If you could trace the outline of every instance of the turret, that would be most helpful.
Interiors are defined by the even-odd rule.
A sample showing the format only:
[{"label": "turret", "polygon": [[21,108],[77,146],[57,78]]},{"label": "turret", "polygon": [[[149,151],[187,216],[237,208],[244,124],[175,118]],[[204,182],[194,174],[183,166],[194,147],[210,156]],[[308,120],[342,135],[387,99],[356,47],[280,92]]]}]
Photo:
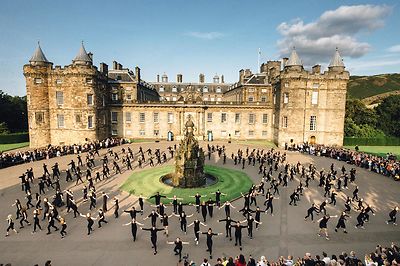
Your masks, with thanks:
[{"label": "turret", "polygon": [[345,69],[344,62],[343,64],[343,59],[342,59],[338,50],[338,48],[337,47],[334,55],[328,67],[329,71],[335,72],[339,72],[339,73],[344,71]]},{"label": "turret", "polygon": [[34,53],[29,61],[30,64],[33,65],[47,65],[52,64],[52,63],[48,61],[42,50],[40,46],[40,44],[38,41],[38,45]]},{"label": "turret", "polygon": [[86,51],[84,47],[83,42],[82,42],[81,46],[78,52],[78,53],[72,61],[74,65],[90,65],[92,64],[92,60],[91,58]]},{"label": "turret", "polygon": [[303,65],[300,58],[299,57],[295,49],[295,47],[293,47],[293,49],[289,58],[289,59],[285,65],[285,69],[289,70],[300,71],[303,69]]}]

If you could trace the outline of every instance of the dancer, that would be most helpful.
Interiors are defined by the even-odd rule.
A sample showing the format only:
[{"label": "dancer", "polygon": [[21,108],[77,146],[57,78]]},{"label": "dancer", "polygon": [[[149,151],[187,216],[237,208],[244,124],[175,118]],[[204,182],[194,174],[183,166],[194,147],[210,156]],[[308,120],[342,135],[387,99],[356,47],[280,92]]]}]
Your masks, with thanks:
[{"label": "dancer", "polygon": [[200,221],[201,220],[195,219],[195,220],[187,226],[189,227],[193,225],[194,225],[195,242],[197,246],[199,242],[199,235],[200,229],[200,225],[206,226],[208,226]]},{"label": "dancer", "polygon": [[207,246],[207,250],[205,251],[209,252],[210,256],[210,259],[212,259],[212,250],[213,242],[212,237],[215,236],[222,235],[222,233],[213,233],[212,229],[210,227],[207,232],[202,232],[202,234],[205,234],[207,238],[207,242],[206,240]]},{"label": "dancer", "polygon": [[97,220],[97,218],[91,217],[91,215],[92,214],[88,213],[85,215],[80,214],[80,216],[86,218],[87,222],[87,235],[90,235],[93,230],[92,225],[93,227],[94,221],[95,220]]},{"label": "dancer", "polygon": [[231,208],[236,209],[236,207],[235,207],[228,201],[227,201],[220,207],[219,208],[219,209],[224,208],[225,212],[225,216],[228,217],[230,217],[230,208],[233,207]]},{"label": "dancer", "polygon": [[232,235],[231,231],[232,223],[236,223],[238,222],[233,220],[229,217],[231,216],[229,216],[224,219],[218,220],[218,222],[225,222],[226,236],[230,238],[230,241],[232,241]]},{"label": "dancer", "polygon": [[105,224],[109,223],[105,220],[105,215],[102,209],[99,209],[98,214],[98,218],[97,216],[98,222],[98,228],[101,228],[101,223],[107,223]]},{"label": "dancer", "polygon": [[184,211],[179,215],[173,214],[174,216],[179,217],[180,221],[180,227],[182,231],[186,234],[187,234],[187,218],[189,218],[193,216],[193,214],[189,215],[186,215]]},{"label": "dancer", "polygon": [[330,240],[329,239],[327,228],[327,224],[330,218],[335,217],[337,217],[337,215],[333,216],[328,215],[324,215],[321,219],[318,220],[319,224],[319,229],[318,236],[321,236],[321,233],[324,232],[326,240]]},{"label": "dancer", "polygon": [[387,224],[391,223],[396,226],[397,225],[396,222],[396,218],[399,207],[397,205],[389,214],[390,219],[387,221],[386,222]]},{"label": "dancer", "polygon": [[308,210],[307,209],[307,214],[304,219],[305,220],[307,220],[308,217],[311,217],[311,221],[315,221],[312,219],[314,218],[313,214],[314,212],[318,213],[318,209],[316,208],[314,202]]},{"label": "dancer", "polygon": [[156,227],[157,216],[158,217],[161,215],[154,210],[152,210],[150,214],[142,220],[148,220],[146,219],[151,218],[151,223],[152,227]]},{"label": "dancer", "polygon": [[144,228],[140,227],[140,229],[146,231],[150,231],[150,239],[154,249],[154,255],[158,254],[157,253],[157,232],[165,230],[163,229],[159,229],[154,226],[150,228]]},{"label": "dancer", "polygon": [[236,247],[239,243],[240,250],[242,250],[242,244],[241,239],[242,241],[242,230],[243,228],[247,228],[247,226],[241,225],[241,222],[239,221],[238,220],[234,226],[233,226],[235,230],[235,245]]},{"label": "dancer", "polygon": [[33,218],[34,222],[32,234],[34,234],[36,231],[37,226],[41,231],[42,229],[39,223],[39,214],[40,210],[39,209],[35,209],[33,212]]},{"label": "dancer", "polygon": [[171,242],[172,241],[167,241],[167,244],[175,244],[174,250],[172,250],[176,253],[173,255],[179,255],[179,262],[183,261],[182,260],[182,253],[183,245],[185,244],[189,244],[189,242],[185,242],[181,241],[181,240],[178,236],[176,240]]},{"label": "dancer", "polygon": [[342,213],[340,217],[339,216],[338,222],[335,229],[335,232],[338,232],[338,229],[341,228],[343,229],[343,232],[347,234],[345,222],[349,217],[345,211],[343,212]]},{"label": "dancer", "polygon": [[66,222],[64,218],[60,217],[59,220],[60,218],[60,223],[61,227],[62,227],[60,232],[62,240],[64,238],[67,233],[66,230],[67,226]]},{"label": "dancer", "polygon": [[10,213],[7,217],[6,221],[7,221],[8,226],[6,230],[6,237],[9,236],[9,231],[11,230],[15,232],[15,233],[19,233],[18,232],[14,227],[14,222],[12,218],[12,216]]},{"label": "dancer", "polygon": [[136,218],[132,218],[132,219],[129,223],[123,224],[123,226],[127,226],[131,225],[131,232],[134,243],[136,241],[137,233],[137,225],[144,226],[144,224],[142,224],[136,221]]}]

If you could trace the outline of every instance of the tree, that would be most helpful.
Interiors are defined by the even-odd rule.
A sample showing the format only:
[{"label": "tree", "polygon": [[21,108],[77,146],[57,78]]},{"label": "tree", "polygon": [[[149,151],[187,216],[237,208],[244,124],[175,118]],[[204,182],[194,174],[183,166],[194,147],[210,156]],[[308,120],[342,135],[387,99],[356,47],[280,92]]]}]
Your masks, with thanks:
[{"label": "tree", "polygon": [[24,131],[25,133],[28,129],[27,106],[26,97],[12,96],[5,93],[0,90],[0,123],[2,122],[6,124],[7,128],[12,132],[20,132]]},{"label": "tree", "polygon": [[345,117],[348,118],[352,119],[353,122],[358,125],[362,125],[366,124],[372,126],[376,126],[378,119],[378,117],[374,109],[370,109],[366,107],[364,103],[357,99],[346,100],[346,112]]},{"label": "tree", "polygon": [[377,122],[378,128],[382,129],[386,134],[391,136],[400,137],[400,95],[393,95],[384,99],[380,105],[375,108],[377,114],[379,118]]}]

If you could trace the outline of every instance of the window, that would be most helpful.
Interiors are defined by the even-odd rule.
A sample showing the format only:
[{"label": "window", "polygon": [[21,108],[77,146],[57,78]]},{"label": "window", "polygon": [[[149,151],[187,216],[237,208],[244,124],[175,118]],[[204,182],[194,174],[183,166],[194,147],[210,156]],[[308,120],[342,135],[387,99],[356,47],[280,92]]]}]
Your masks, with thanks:
[{"label": "window", "polygon": [[166,99],[165,97],[166,101],[170,101],[170,97],[166,97]]},{"label": "window", "polygon": [[140,123],[144,123],[145,121],[145,113],[139,113],[139,121]]},{"label": "window", "polygon": [[262,136],[265,136],[263,137],[267,136],[267,131],[262,131]]},{"label": "window", "polygon": [[211,123],[213,118],[213,114],[211,113],[207,113],[207,122],[210,122]]},{"label": "window", "polygon": [[265,96],[261,96],[261,102],[266,102],[267,97]]},{"label": "window", "polygon": [[263,114],[262,117],[262,122],[263,124],[267,124],[268,122],[268,114]]},{"label": "window", "polygon": [[59,128],[63,128],[65,126],[64,123],[64,115],[60,114],[58,114],[57,117],[57,127]]},{"label": "window", "polygon": [[240,113],[235,113],[235,123],[240,123]]},{"label": "window", "polygon": [[287,128],[288,126],[288,117],[287,116],[283,116],[282,121],[282,126],[283,128]]},{"label": "window", "polygon": [[221,133],[221,137],[226,137],[227,135],[227,134],[226,130],[222,130]]},{"label": "window", "polygon": [[265,88],[261,90],[262,93],[266,93],[267,92],[267,88],[266,90]]},{"label": "window", "polygon": [[131,118],[131,112],[126,112],[125,115],[125,120],[127,123],[131,123],[132,119],[131,120],[132,116]]},{"label": "window", "polygon": [[216,93],[221,93],[221,87],[218,86],[216,89]]},{"label": "window", "polygon": [[203,93],[207,93],[208,92],[208,88],[209,87],[205,86],[203,88]]},{"label": "window", "polygon": [[254,101],[254,97],[253,96],[249,96],[248,99],[249,102],[253,102]]},{"label": "window", "polygon": [[153,132],[154,136],[159,136],[159,130],[154,130]]},{"label": "window", "polygon": [[118,134],[118,131],[116,129],[112,129],[112,133],[110,133],[114,136]]},{"label": "window", "polygon": [[254,88],[250,88],[249,87],[248,92],[254,92]]},{"label": "window", "polygon": [[204,97],[204,101],[208,101],[208,97]]},{"label": "window", "polygon": [[284,104],[288,104],[289,100],[289,94],[288,93],[284,93],[283,96],[283,102]]},{"label": "window", "polygon": [[177,99],[178,98],[174,96],[173,98],[172,96],[172,101],[176,101]]},{"label": "window", "polygon": [[116,93],[112,93],[112,95],[111,96],[113,97],[111,97],[112,101],[118,101],[118,94]]},{"label": "window", "polygon": [[88,94],[87,97],[87,104],[89,105],[93,105],[93,94]]},{"label": "window", "polygon": [[312,88],[314,89],[318,89],[319,88],[319,84],[317,83],[313,83]]},{"label": "window", "polygon": [[289,87],[289,83],[285,82],[287,83],[284,83],[284,87]]},{"label": "window", "polygon": [[275,114],[273,114],[272,119],[272,124],[275,125]]},{"label": "window", "polygon": [[227,121],[227,114],[225,113],[221,113],[221,123],[223,123]]},{"label": "window", "polygon": [[312,105],[317,105],[318,103],[318,91],[313,91],[312,94]]},{"label": "window", "polygon": [[75,117],[75,122],[77,123],[81,123],[81,114],[76,114]]},{"label": "window", "polygon": [[214,100],[215,102],[215,98],[213,97],[211,97],[210,100],[211,101],[213,102]]},{"label": "window", "polygon": [[248,120],[249,124],[254,124],[255,122],[255,114],[251,113],[249,115],[249,122]]},{"label": "window", "polygon": [[159,123],[159,113],[153,113],[153,122],[155,123]]},{"label": "window", "polygon": [[111,122],[113,123],[117,123],[117,121],[118,113],[116,112],[111,112]]},{"label": "window", "polygon": [[88,84],[92,84],[93,82],[94,81],[90,78],[86,78],[86,83]]},{"label": "window", "polygon": [[126,133],[127,136],[132,136],[132,130],[127,130]]},{"label": "window", "polygon": [[56,91],[56,99],[57,105],[63,105],[64,101],[63,100],[63,92],[61,91]]},{"label": "window", "polygon": [[35,78],[34,81],[35,84],[41,84],[42,83],[42,79],[40,78]]},{"label": "window", "polygon": [[310,129],[311,131],[315,131],[316,129],[316,116],[310,116]]},{"label": "window", "polygon": [[220,102],[221,100],[221,98],[219,96],[217,99],[217,102]]},{"label": "window", "polygon": [[168,123],[174,123],[174,114],[172,113],[168,113],[167,115],[167,119]]},{"label": "window", "polygon": [[132,95],[130,94],[126,94],[126,99],[129,101],[133,100],[132,99]]},{"label": "window", "polygon": [[103,107],[106,105],[105,96],[102,96],[102,103]]},{"label": "window", "polygon": [[145,130],[139,130],[139,135],[141,136],[145,136]]},{"label": "window", "polygon": [[36,112],[35,115],[36,124],[40,124],[44,122],[44,112]]},{"label": "window", "polygon": [[159,92],[164,92],[164,87],[160,87],[159,90]]},{"label": "window", "polygon": [[93,128],[93,116],[89,115],[91,116],[88,116],[88,128]]},{"label": "window", "polygon": [[249,137],[250,136],[254,136],[254,132],[255,131],[251,130],[249,131],[248,132]]},{"label": "window", "polygon": [[235,130],[235,134],[234,132],[235,136],[239,137],[240,135],[240,131],[239,130]]},{"label": "window", "polygon": [[62,84],[62,80],[60,79],[56,79],[56,84],[58,85]]},{"label": "window", "polygon": [[173,87],[172,90],[172,92],[177,92],[177,88],[175,87]]}]

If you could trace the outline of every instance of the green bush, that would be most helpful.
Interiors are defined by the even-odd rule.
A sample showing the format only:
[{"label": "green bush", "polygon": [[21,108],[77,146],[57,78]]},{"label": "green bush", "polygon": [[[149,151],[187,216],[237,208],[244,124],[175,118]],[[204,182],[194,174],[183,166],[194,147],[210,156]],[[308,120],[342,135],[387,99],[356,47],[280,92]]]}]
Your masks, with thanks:
[{"label": "green bush", "polygon": [[20,132],[22,133],[3,134],[0,134],[0,144],[8,144],[15,143],[28,142],[29,140],[29,133],[25,132]]},{"label": "green bush", "polygon": [[344,140],[344,146],[353,146],[357,145],[362,146],[400,146],[400,138],[387,137],[377,138],[365,138],[349,137],[345,137]]}]

